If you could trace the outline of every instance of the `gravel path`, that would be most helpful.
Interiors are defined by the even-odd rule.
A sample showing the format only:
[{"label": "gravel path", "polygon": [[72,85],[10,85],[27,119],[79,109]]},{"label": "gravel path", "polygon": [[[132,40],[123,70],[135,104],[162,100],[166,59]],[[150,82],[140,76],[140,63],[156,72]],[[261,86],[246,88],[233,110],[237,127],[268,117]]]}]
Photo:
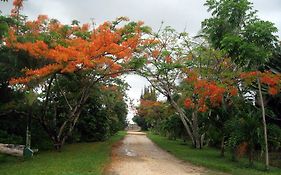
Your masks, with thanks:
[{"label": "gravel path", "polygon": [[107,175],[200,175],[219,174],[207,170],[201,167],[195,166],[188,163],[182,161],[176,158],[172,155],[156,146],[153,142],[146,137],[145,133],[139,132],[128,132],[128,134],[119,145],[116,145],[113,150],[112,157],[112,162],[106,169],[104,174]]}]

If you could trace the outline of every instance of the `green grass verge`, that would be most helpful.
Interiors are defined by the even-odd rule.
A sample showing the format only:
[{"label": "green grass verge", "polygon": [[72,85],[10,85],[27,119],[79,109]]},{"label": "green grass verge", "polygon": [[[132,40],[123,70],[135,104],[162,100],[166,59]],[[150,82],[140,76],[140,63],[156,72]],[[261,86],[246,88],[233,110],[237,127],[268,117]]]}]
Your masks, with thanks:
[{"label": "green grass verge", "polygon": [[196,165],[204,166],[205,167],[214,170],[229,173],[235,175],[281,175],[281,169],[275,168],[271,168],[269,172],[263,171],[264,167],[261,163],[255,163],[254,167],[250,168],[246,159],[243,159],[236,162],[231,161],[230,155],[227,154],[225,158],[220,157],[218,149],[207,148],[201,149],[203,150],[198,150],[194,149],[189,145],[184,144],[183,142],[178,140],[174,141],[172,140],[168,140],[167,138],[152,134],[153,133],[147,133],[148,137],[161,148],[169,152],[174,155],[180,159],[187,161]]},{"label": "green grass verge", "polygon": [[124,137],[127,133],[123,132],[119,132],[108,140],[104,142],[82,143],[66,145],[61,152],[49,151],[43,152],[39,154],[28,160],[24,160],[21,158],[17,158],[9,156],[0,155],[0,174],[3,175],[98,175],[102,174],[103,169],[106,164],[110,161],[111,148],[113,144]]}]

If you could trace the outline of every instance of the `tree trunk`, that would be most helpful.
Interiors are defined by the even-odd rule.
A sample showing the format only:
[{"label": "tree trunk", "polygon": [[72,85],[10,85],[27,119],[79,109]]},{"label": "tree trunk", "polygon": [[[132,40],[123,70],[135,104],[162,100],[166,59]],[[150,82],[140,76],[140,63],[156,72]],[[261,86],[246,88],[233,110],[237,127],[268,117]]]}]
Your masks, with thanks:
[{"label": "tree trunk", "polygon": [[192,114],[192,128],[195,144],[196,145],[194,145],[196,149],[200,149],[201,147],[201,143],[200,143],[201,141],[199,133],[198,122],[198,120],[196,112],[193,111]]},{"label": "tree trunk", "polygon": [[200,140],[201,138],[200,147],[201,148],[203,148],[204,144],[205,136],[205,132],[203,135],[202,133]]},{"label": "tree trunk", "polygon": [[225,156],[225,146],[224,141],[225,143],[225,138],[223,135],[221,142],[221,153],[220,153],[222,158],[223,157]]},{"label": "tree trunk", "polygon": [[61,141],[59,140],[53,143],[54,145],[55,150],[60,151],[61,151],[62,145]]},{"label": "tree trunk", "polygon": [[238,161],[237,154],[237,147],[236,146],[231,149],[232,155],[232,161],[237,162]]},{"label": "tree trunk", "polygon": [[264,133],[265,150],[265,169],[268,170],[269,168],[269,162],[268,147],[267,131],[267,126],[265,116],[265,110],[264,105],[262,92],[261,87],[260,80],[258,77],[258,89],[260,98],[260,102],[262,110],[263,127]]},{"label": "tree trunk", "polygon": [[[71,134],[77,123],[79,118],[82,111],[82,104],[75,106],[69,113],[68,119],[64,121],[60,127],[59,126],[58,131],[55,129],[50,127],[44,117],[41,117],[41,124],[43,127],[45,131],[51,139],[53,143],[54,147],[57,151],[60,151],[64,144],[66,140]],[[83,104],[85,101],[87,100],[83,100]],[[67,127],[69,129],[66,131]]]},{"label": "tree trunk", "polygon": [[[75,106],[72,107],[66,97],[65,100],[69,107],[68,112],[67,110],[68,115],[67,119],[62,123],[60,127],[57,128],[56,124],[54,125],[50,125],[51,122],[56,123],[56,112],[52,114],[55,115],[53,120],[51,121],[47,119],[46,120],[46,115],[47,111],[49,108],[49,98],[51,90],[52,82],[55,80],[56,76],[55,73],[51,78],[49,82],[46,90],[47,92],[46,97],[45,104],[42,110],[42,116],[40,116],[40,121],[45,131],[51,139],[53,143],[56,150],[61,150],[61,149],[64,144],[66,140],[71,134],[77,123],[79,118],[82,111],[82,107],[83,107],[90,95],[91,89],[91,88],[97,81],[98,80],[89,81],[89,83],[80,91],[81,95],[76,99]],[[64,95],[63,92],[62,95]]]},{"label": "tree trunk", "polygon": [[254,162],[253,164],[254,156],[254,150],[252,145],[249,145],[249,163],[250,167],[253,167]]},{"label": "tree trunk", "polygon": [[79,118],[81,113],[81,108],[76,114],[71,124],[70,124],[68,132],[63,136],[62,141],[62,146],[63,146],[66,140],[72,133],[73,129],[74,129]]},{"label": "tree trunk", "polygon": [[27,122],[26,137],[26,143],[25,147],[27,148],[31,148],[31,126],[32,114],[32,110],[30,106],[29,108],[29,112]]},{"label": "tree trunk", "polygon": [[185,118],[186,118],[186,116],[182,110],[176,103],[173,99],[169,98],[171,99],[169,100],[172,106],[179,114],[181,121],[182,121],[185,128],[189,136],[192,141],[193,145],[195,145],[196,144],[192,133],[188,124]]}]

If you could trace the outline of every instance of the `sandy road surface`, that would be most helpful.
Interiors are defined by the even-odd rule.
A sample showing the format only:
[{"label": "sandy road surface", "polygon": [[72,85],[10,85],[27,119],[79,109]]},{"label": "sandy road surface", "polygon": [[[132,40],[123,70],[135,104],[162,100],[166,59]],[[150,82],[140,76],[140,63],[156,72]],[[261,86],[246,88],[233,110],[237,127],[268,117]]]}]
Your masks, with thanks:
[{"label": "sandy road surface", "polygon": [[170,154],[156,146],[153,142],[146,137],[145,133],[139,132],[128,132],[128,134],[120,144],[116,146],[113,150],[112,157],[112,163],[106,169],[104,174],[107,175],[196,175],[219,174],[217,173],[211,172],[201,167],[198,167],[179,160]]}]

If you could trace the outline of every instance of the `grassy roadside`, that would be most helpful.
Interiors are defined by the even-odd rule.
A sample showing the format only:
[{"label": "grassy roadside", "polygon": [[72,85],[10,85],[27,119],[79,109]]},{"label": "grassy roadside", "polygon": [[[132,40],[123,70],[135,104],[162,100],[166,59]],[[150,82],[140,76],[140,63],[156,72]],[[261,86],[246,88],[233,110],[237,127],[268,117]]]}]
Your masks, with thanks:
[{"label": "grassy roadside", "polygon": [[0,155],[0,174],[3,175],[97,175],[102,174],[103,167],[110,161],[110,154],[112,145],[116,142],[124,137],[127,133],[123,132],[119,132],[108,140],[104,142],[86,143],[82,143],[67,145],[64,147],[62,152],[48,151],[35,155],[32,159],[25,161],[23,159],[2,155]]},{"label": "grassy roadside", "polygon": [[248,168],[247,160],[243,160],[238,162],[234,162],[230,160],[230,155],[226,155],[226,158],[221,158],[219,155],[219,151],[215,149],[209,148],[205,148],[201,150],[196,150],[186,145],[181,141],[176,141],[168,140],[167,138],[152,134],[151,132],[146,135],[155,143],[160,147],[174,155],[180,159],[190,162],[196,165],[200,165],[213,170],[220,171],[228,173],[235,175],[281,175],[281,169],[276,168],[272,168],[269,172],[262,171],[264,166],[262,164],[256,163],[254,168]]}]

